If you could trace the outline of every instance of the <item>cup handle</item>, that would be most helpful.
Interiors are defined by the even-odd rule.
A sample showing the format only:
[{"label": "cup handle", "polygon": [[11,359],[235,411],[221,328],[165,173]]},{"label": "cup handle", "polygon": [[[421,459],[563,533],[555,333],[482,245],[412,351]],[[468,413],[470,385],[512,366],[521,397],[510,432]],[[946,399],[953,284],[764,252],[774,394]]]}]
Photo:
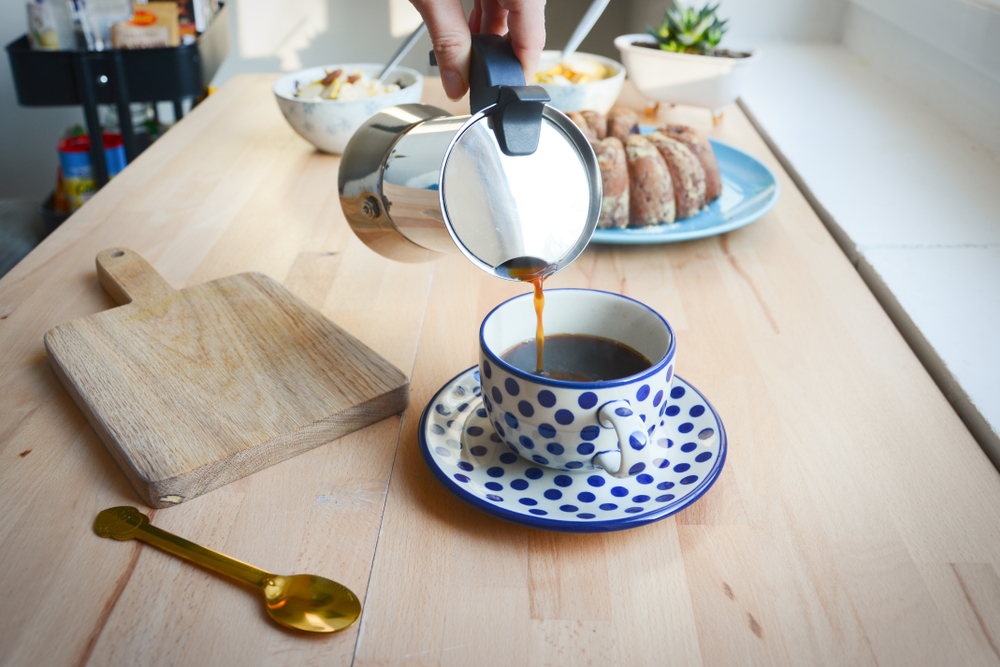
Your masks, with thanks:
[{"label": "cup handle", "polygon": [[594,463],[600,466],[609,474],[616,478],[629,478],[632,467],[641,462],[640,453],[648,445],[648,437],[645,426],[627,400],[618,400],[607,403],[598,410],[598,420],[604,428],[614,428],[618,437],[620,454],[620,463],[615,471],[607,455],[617,453],[613,451],[603,452],[594,457]]}]

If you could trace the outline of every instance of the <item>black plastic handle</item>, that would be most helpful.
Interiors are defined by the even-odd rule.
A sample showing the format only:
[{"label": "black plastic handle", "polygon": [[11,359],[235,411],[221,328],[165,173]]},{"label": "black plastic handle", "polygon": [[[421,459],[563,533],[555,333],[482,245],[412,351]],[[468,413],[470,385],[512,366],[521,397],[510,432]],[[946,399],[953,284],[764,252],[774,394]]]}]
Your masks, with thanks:
[{"label": "black plastic handle", "polygon": [[470,63],[470,109],[473,114],[495,104],[495,109],[490,113],[493,129],[501,149],[506,155],[517,156],[533,154],[537,148],[540,136],[543,110],[550,98],[544,89],[538,86],[526,86],[522,65],[514,53],[511,43],[501,36],[489,34],[473,34]]},{"label": "black plastic handle", "polygon": [[[473,34],[470,64],[470,111],[475,114],[491,106],[496,105],[489,115],[500,149],[507,155],[518,156],[533,154],[537,148],[540,136],[544,106],[551,99],[545,90],[538,86],[526,86],[522,66],[509,42],[501,36],[489,34]],[[431,64],[436,64],[432,51]]]}]

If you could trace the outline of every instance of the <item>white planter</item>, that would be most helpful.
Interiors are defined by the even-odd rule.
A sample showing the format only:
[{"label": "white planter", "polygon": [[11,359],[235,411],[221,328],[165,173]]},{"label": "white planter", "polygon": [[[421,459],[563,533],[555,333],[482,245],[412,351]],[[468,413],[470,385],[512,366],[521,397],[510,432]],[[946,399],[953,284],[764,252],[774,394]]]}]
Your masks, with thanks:
[{"label": "white planter", "polygon": [[743,58],[733,58],[676,53],[634,45],[635,42],[655,43],[653,37],[647,34],[629,34],[617,37],[614,42],[621,54],[622,61],[628,73],[628,77],[643,94],[654,101],[699,106],[711,109],[715,118],[720,116],[724,107],[739,97],[748,67],[760,57],[758,51],[751,51],[751,56]]}]

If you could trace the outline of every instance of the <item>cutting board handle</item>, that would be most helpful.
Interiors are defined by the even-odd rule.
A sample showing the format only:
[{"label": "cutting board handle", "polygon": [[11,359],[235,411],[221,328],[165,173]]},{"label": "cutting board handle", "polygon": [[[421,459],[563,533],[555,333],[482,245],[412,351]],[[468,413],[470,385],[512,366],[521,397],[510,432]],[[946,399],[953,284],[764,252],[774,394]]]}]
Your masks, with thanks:
[{"label": "cutting board handle", "polygon": [[135,301],[149,303],[169,298],[177,293],[148,262],[135,252],[125,248],[112,248],[100,252],[96,258],[97,271],[101,285],[120,306]]}]

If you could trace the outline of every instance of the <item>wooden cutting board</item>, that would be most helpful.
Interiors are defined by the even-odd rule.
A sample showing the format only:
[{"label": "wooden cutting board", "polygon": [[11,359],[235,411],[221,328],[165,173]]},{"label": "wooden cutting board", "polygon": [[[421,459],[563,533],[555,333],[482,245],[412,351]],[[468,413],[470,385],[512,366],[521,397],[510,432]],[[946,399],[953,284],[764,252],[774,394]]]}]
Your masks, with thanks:
[{"label": "wooden cutting board", "polygon": [[175,291],[142,257],[125,248],[101,251],[96,260],[100,284],[121,306],[55,327],[43,337],[51,366],[143,499],[153,508],[175,505],[404,410],[409,400],[408,380],[402,372],[266,275],[250,272]]}]

